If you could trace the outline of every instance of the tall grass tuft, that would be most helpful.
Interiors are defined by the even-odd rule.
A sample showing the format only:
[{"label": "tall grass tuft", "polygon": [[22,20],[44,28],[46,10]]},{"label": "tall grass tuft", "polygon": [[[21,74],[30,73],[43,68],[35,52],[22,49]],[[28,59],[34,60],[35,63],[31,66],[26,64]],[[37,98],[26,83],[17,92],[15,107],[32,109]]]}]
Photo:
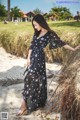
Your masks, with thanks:
[{"label": "tall grass tuft", "polygon": [[[0,43],[6,50],[8,52],[15,55],[20,56],[27,58],[28,54],[28,50],[30,43],[32,39],[32,34],[27,32],[17,33],[19,32],[13,31],[4,30],[0,32]],[[50,62],[51,63],[56,61],[58,62],[62,62],[62,61],[64,62],[67,58],[68,53],[71,51],[67,50],[63,49],[65,48],[60,48],[49,50],[49,49],[48,45],[44,50],[46,54],[45,53],[46,57],[45,55],[46,59],[46,62]],[[58,34],[61,39],[71,46],[74,47],[80,44],[80,31],[76,31],[78,32],[74,31],[64,30],[65,31],[55,29],[55,30]]]},{"label": "tall grass tuft", "polygon": [[27,57],[28,52],[28,48],[31,40],[31,34],[27,33],[23,33],[19,34],[21,33],[17,33],[14,31],[9,31],[3,30],[5,31],[0,32],[0,43],[6,50],[8,52],[15,55],[20,56]]}]

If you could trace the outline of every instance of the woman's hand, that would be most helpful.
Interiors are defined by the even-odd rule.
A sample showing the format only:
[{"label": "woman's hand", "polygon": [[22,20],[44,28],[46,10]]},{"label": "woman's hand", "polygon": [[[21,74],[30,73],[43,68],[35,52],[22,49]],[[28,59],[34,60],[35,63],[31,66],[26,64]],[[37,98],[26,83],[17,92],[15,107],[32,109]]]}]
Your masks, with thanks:
[{"label": "woman's hand", "polygon": [[24,64],[24,67],[27,67],[25,66],[29,67],[30,65],[30,59],[28,57],[27,62],[28,63]]},{"label": "woman's hand", "polygon": [[74,51],[78,50],[79,48],[80,50],[80,45],[78,45],[78,46],[74,48]]},{"label": "woman's hand", "polygon": [[80,45],[78,45],[78,46],[74,48],[68,45],[66,45],[62,47],[65,47],[63,48],[73,51],[75,51],[80,48]]},{"label": "woman's hand", "polygon": [[27,61],[27,67],[31,66],[30,65],[30,58],[28,58]]},{"label": "woman's hand", "polygon": [[30,48],[27,59],[27,64],[24,65],[28,67],[30,66],[30,58],[32,50]]}]

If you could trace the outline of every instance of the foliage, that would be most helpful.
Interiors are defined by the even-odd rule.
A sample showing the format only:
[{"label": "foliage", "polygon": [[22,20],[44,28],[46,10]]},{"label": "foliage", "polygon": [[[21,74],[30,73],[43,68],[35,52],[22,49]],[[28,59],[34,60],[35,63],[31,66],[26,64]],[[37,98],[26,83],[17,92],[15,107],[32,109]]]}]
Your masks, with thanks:
[{"label": "foliage", "polygon": [[63,20],[68,19],[72,17],[72,15],[70,11],[70,10],[65,7],[54,7],[53,9],[52,7],[49,13],[49,15],[53,15],[54,16],[59,20]]},{"label": "foliage", "polygon": [[43,14],[41,10],[37,8],[36,9],[32,11],[36,14]]},{"label": "foliage", "polygon": [[5,6],[0,4],[0,17],[6,17],[7,16],[7,12],[5,8]]},{"label": "foliage", "polygon": [[23,15],[20,11],[20,9],[16,6],[13,8],[11,8],[11,16],[15,18],[23,16]]},{"label": "foliage", "polygon": [[2,21],[6,20],[6,17],[0,17],[0,21]]}]

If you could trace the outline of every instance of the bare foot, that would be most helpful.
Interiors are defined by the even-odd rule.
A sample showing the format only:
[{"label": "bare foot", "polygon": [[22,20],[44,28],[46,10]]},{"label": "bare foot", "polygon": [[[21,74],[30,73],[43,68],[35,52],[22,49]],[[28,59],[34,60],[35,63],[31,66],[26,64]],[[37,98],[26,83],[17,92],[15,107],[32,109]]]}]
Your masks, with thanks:
[{"label": "bare foot", "polygon": [[22,99],[21,107],[20,107],[22,110],[27,109],[26,104],[24,99]]},{"label": "bare foot", "polygon": [[23,98],[21,105],[21,106],[17,114],[15,115],[20,115],[27,114],[27,109],[26,104]]},{"label": "bare foot", "polygon": [[24,110],[19,110],[16,115],[18,116],[21,115],[27,115],[28,113],[26,109]]}]

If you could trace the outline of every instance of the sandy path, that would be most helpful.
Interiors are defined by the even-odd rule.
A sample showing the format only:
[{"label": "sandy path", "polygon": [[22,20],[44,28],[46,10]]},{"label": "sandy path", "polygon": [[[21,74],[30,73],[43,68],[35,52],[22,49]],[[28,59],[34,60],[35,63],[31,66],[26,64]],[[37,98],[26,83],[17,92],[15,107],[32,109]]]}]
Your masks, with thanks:
[{"label": "sandy path", "polygon": [[[48,111],[50,107],[51,106],[44,106],[46,107],[42,110],[38,110],[29,115],[20,117],[16,117],[16,113],[20,106],[22,95],[21,93],[24,85],[23,80],[24,78],[23,73],[26,67],[23,65],[25,65],[27,60],[20,57],[17,57],[8,53],[1,47],[0,48],[0,113],[3,112],[8,112],[8,117],[9,119],[7,120],[42,120],[41,115],[41,111]],[[50,99],[51,95],[49,93],[51,91],[53,92],[56,88],[58,84],[57,83],[58,77],[53,78],[55,77],[54,76],[52,77],[51,76],[54,75],[59,74],[62,66],[58,64],[50,64],[46,63],[47,73],[48,80],[47,78],[48,85],[48,100]],[[58,112],[57,114],[54,113],[49,116],[51,119],[55,118],[56,114],[58,116]],[[52,82],[50,86],[49,85],[52,79],[55,79]],[[48,78],[50,77],[51,77],[52,78]],[[43,119],[45,120],[45,118]],[[43,114],[44,116],[44,113]]]}]

